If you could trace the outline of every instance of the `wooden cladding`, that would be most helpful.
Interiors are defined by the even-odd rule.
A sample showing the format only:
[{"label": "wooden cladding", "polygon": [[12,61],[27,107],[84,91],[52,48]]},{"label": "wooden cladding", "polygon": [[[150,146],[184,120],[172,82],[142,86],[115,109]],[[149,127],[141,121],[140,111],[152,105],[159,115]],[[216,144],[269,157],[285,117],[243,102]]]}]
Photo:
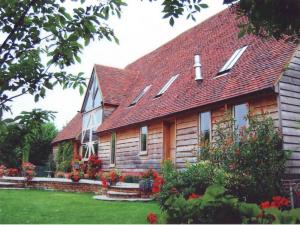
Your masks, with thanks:
[{"label": "wooden cladding", "polygon": [[300,49],[295,54],[288,67],[281,78],[278,84],[279,100],[280,110],[280,114],[279,118],[281,123],[283,139],[283,145],[284,149],[293,151],[288,164],[288,172],[294,174],[300,174],[300,116]]},{"label": "wooden cladding", "polygon": [[[184,168],[187,162],[192,163],[197,161],[197,152],[199,148],[199,140],[200,128],[199,113],[194,113],[187,116],[182,116],[164,121],[147,124],[148,129],[147,146],[147,154],[141,154],[140,149],[140,127],[124,129],[116,132],[116,145],[115,154],[116,158],[115,167],[116,168],[125,172],[140,172],[149,168],[160,169],[161,162],[166,159],[170,159],[173,161],[177,168]],[[250,112],[254,114],[264,114],[268,113],[275,121],[278,125],[277,98],[275,94],[274,95],[262,96],[258,99],[254,99],[243,102],[248,104]],[[110,135],[100,136],[100,144],[99,155],[103,162],[103,166],[104,170],[109,170],[111,145],[110,142]],[[233,105],[225,105],[218,108],[214,108],[210,111],[211,119],[211,132],[212,140],[215,132],[217,122],[223,118],[227,110],[232,110]]]}]

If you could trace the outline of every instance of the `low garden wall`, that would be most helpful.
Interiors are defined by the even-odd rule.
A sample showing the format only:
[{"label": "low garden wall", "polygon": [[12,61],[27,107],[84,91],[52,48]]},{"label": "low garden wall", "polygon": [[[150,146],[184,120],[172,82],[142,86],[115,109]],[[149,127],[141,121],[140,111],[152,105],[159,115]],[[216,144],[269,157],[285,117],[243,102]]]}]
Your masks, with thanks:
[{"label": "low garden wall", "polygon": [[71,192],[95,193],[99,193],[102,183],[101,181],[82,179],[78,182],[74,182],[70,179],[62,178],[52,178],[36,177],[29,181],[27,183],[24,177],[9,177],[5,176],[1,178],[0,177],[0,182],[6,182],[15,183],[19,188],[21,184],[23,186],[21,187],[39,189],[55,190]]}]

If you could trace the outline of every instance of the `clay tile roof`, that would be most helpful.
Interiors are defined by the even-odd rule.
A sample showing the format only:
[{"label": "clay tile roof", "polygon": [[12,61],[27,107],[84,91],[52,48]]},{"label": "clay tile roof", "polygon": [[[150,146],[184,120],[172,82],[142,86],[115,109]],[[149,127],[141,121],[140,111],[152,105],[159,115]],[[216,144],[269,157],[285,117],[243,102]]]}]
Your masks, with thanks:
[{"label": "clay tile roof", "polygon": [[76,137],[80,134],[82,121],[82,117],[81,113],[77,113],[72,119],[57,135],[52,142],[52,144],[54,144],[65,140],[76,139]]},{"label": "clay tile roof", "polygon": [[[273,88],[275,83],[283,71],[284,67],[288,63],[296,48],[295,44],[278,41],[271,39],[264,41],[257,37],[252,35],[247,35],[242,38],[238,38],[239,29],[237,26],[238,22],[235,15],[228,8],[177,37],[154,51],[139,59],[125,68],[125,70],[136,71],[141,72],[130,88],[130,92],[127,97],[123,99],[119,106],[110,117],[104,121],[97,131],[101,132],[147,121],[175,113],[211,104],[217,102],[266,89]],[[245,45],[249,46],[228,74],[223,76],[217,77],[217,73],[236,50]],[[201,60],[203,81],[199,82],[194,80],[194,54],[201,54]],[[154,98],[165,83],[175,74],[181,74],[164,94],[158,98]],[[128,107],[132,100],[148,85],[152,85],[150,89],[136,105]],[[120,93],[124,92],[118,90],[116,85],[110,89]],[[114,80],[110,82],[115,84],[118,80]]]},{"label": "clay tile roof", "polygon": [[119,105],[124,99],[127,95],[129,86],[136,77],[138,72],[134,72],[127,69],[119,69],[111,67],[96,64],[94,67],[95,71],[97,75],[100,86],[102,93],[104,103],[112,104],[115,105]]}]

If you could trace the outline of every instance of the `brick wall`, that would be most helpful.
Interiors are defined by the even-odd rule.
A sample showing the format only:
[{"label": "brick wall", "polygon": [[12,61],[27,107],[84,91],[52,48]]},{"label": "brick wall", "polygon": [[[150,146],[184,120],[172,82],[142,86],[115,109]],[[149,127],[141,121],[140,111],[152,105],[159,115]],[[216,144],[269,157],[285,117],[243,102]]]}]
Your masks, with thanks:
[{"label": "brick wall", "polygon": [[82,180],[78,183],[76,182],[72,182],[72,181],[68,179],[52,178],[54,179],[44,178],[34,178],[33,181],[25,182],[24,178],[22,177],[4,177],[0,179],[1,182],[9,182],[17,185],[14,186],[17,187],[21,187],[37,189],[45,189],[62,191],[71,192],[92,193],[99,193],[101,188],[101,186],[100,182],[90,181],[86,180],[86,181]]}]

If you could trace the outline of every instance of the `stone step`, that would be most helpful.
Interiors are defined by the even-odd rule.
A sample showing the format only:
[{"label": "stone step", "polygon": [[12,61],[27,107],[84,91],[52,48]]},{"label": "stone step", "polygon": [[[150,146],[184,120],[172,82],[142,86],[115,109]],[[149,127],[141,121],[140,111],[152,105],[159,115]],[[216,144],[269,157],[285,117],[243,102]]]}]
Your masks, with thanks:
[{"label": "stone step", "polygon": [[129,189],[126,188],[112,187],[107,188],[111,191],[118,192],[134,193],[138,193],[139,195],[140,191],[139,189],[131,189],[133,188]]},{"label": "stone step", "polygon": [[92,197],[97,200],[110,201],[121,201],[138,202],[147,202],[155,200],[152,198],[128,198],[112,197],[104,195],[99,195]]},{"label": "stone step", "polygon": [[140,197],[140,193],[124,192],[118,192],[109,190],[108,192],[107,190],[107,195],[108,197],[121,198],[138,198]]}]

